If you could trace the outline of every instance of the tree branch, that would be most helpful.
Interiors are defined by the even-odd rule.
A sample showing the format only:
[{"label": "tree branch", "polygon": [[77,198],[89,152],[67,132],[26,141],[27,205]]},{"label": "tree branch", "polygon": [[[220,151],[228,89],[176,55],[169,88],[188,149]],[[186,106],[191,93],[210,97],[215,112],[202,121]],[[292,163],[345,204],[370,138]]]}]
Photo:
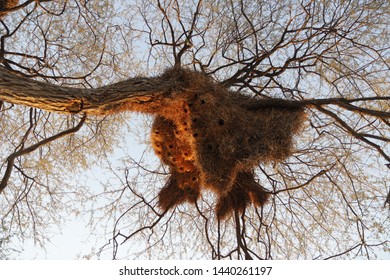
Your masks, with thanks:
[{"label": "tree branch", "polygon": [[335,113],[320,106],[317,106],[317,109],[323,113],[331,117],[346,130],[349,134],[374,148],[375,149],[390,163],[390,156],[386,154],[386,152],[377,144],[367,139],[367,137],[357,132],[344,121]]},{"label": "tree branch", "polygon": [[145,110],[147,113],[151,108],[150,102],[154,101],[158,97],[169,87],[169,84],[163,82],[158,78],[145,78],[139,77],[95,89],[87,89],[67,87],[52,84],[33,80],[14,73],[0,66],[0,100],[16,104],[39,108],[49,111],[69,114],[86,113],[90,115],[107,115],[122,110]]},{"label": "tree branch", "polygon": [[[170,92],[183,90],[183,88],[179,88],[180,81],[174,80],[178,78],[173,76],[168,79],[160,77],[137,77],[102,87],[93,89],[77,88],[61,86],[45,82],[36,81],[26,77],[17,74],[0,66],[0,101],[10,102],[10,103],[34,107],[59,113],[74,114],[85,113],[89,115],[106,115],[126,110],[129,111],[137,111],[147,113],[155,113],[158,108],[167,104],[163,99],[168,97],[165,95]],[[390,112],[370,109],[360,107],[350,104],[355,102],[370,101],[377,101],[390,100],[390,97],[368,97],[348,100],[344,98],[312,99],[298,101],[278,99],[262,99],[256,100],[244,106],[250,110],[258,110],[268,107],[298,108],[305,107],[327,105],[333,104],[353,112],[370,115],[384,119],[390,118]]]},{"label": "tree branch", "polygon": [[366,115],[370,115],[384,119],[390,118],[390,112],[386,111],[382,111],[360,107],[353,105],[352,103],[368,101],[390,101],[390,96],[376,97],[372,97],[351,99],[341,98],[310,99],[297,101],[290,100],[276,99],[266,99],[256,103],[250,104],[246,107],[252,110],[256,110],[270,106],[284,107],[285,108],[311,107],[313,106],[317,108],[322,105],[335,105],[343,108],[349,111]]},{"label": "tree branch", "polygon": [[[45,145],[49,143],[66,135],[77,132],[83,125],[86,119],[86,115],[84,115],[80,121],[76,126],[52,136],[45,139],[27,148],[23,148],[23,145],[20,150],[17,151],[10,155],[7,159],[7,167],[4,175],[3,178],[0,183],[0,194],[3,192],[7,185],[11,175],[14,164],[15,159],[20,156],[30,153],[34,151],[40,147]],[[25,134],[27,135],[29,131]]]}]

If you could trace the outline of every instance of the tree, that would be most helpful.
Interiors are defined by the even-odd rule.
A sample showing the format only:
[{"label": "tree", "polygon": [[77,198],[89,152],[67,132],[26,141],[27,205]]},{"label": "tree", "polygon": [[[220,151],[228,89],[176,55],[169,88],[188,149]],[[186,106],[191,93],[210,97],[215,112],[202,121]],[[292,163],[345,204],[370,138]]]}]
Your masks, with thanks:
[{"label": "tree", "polygon": [[[20,238],[33,238],[43,246],[49,235],[45,232],[48,224],[60,225],[63,219],[59,212],[86,213],[82,205],[91,205],[91,227],[103,222],[111,237],[98,253],[110,248],[113,258],[260,258],[375,258],[377,252],[385,251],[389,244],[388,210],[383,206],[390,202],[388,169],[390,162],[388,147],[389,139],[389,7],[388,1],[341,0],[337,1],[206,1],[136,1],[20,1],[20,5],[1,12],[0,85],[2,178],[0,184],[2,205],[8,205],[2,212],[2,224]],[[213,139],[237,152],[227,160],[209,164],[207,175],[203,164],[200,168],[202,188],[196,199],[175,194],[177,205],[170,202],[161,210],[162,190],[172,183],[175,164],[163,156],[161,165],[147,147],[141,159],[133,159],[127,148],[120,164],[111,162],[110,153],[124,144],[121,140],[128,126],[128,112],[170,116],[166,111],[180,104],[190,105],[187,96],[194,91],[208,96],[214,105],[198,116],[207,116],[206,126],[214,113],[220,125],[231,129],[218,131]],[[262,132],[288,124],[286,117],[291,111],[305,113],[305,118],[299,113],[299,128],[286,136],[287,142],[271,136],[276,149],[258,143]],[[71,179],[104,162],[115,177],[96,191],[91,186],[77,184]],[[269,196],[267,204],[246,188],[244,180],[261,188]],[[162,123],[164,134],[179,126],[176,118],[174,124]],[[223,204],[233,211],[220,216],[214,210]],[[149,133],[149,123],[136,134],[143,140]],[[208,146],[194,139],[198,159],[202,148]],[[204,189],[202,185],[214,185],[223,182],[216,190]],[[242,154],[254,150],[260,158]],[[246,150],[236,143],[248,141]],[[200,160],[188,160],[198,168]],[[240,127],[238,120],[250,122]],[[221,142],[219,135],[230,136]],[[287,153],[276,156],[285,147]],[[221,167],[233,163],[232,169]],[[205,151],[202,155],[208,156],[213,153]]]}]

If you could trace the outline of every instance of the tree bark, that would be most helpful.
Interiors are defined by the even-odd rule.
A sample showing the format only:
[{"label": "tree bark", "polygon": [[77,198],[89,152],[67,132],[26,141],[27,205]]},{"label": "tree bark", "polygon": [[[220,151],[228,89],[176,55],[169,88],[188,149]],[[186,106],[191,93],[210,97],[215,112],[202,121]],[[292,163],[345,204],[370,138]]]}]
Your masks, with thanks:
[{"label": "tree bark", "polygon": [[[59,113],[72,114],[84,113],[88,115],[107,115],[126,110],[148,113],[154,113],[158,112],[161,106],[169,106],[169,93],[182,90],[180,81],[176,81],[177,77],[173,75],[169,77],[165,76],[157,77],[137,77],[102,87],[93,89],[77,88],[61,86],[45,82],[38,81],[19,75],[0,66],[0,101],[33,107]],[[352,105],[352,103],[359,102],[381,100],[390,100],[390,97],[373,97],[352,99],[350,100],[342,98],[312,99],[297,101],[277,99],[260,99],[243,106],[250,110],[261,110],[265,108],[276,107],[287,108],[310,107],[319,107],[331,104],[341,107],[347,110],[366,115],[371,115],[382,119],[386,119],[390,117],[390,112],[386,111],[380,111]]]},{"label": "tree bark", "polygon": [[14,73],[0,66],[0,100],[10,103],[34,107],[54,112],[69,114],[85,113],[89,115],[105,115],[123,110],[131,110],[148,112],[153,101],[160,96],[167,89],[166,84],[158,78],[134,78],[124,81],[94,89],[77,88],[61,86],[45,82],[36,81]]}]

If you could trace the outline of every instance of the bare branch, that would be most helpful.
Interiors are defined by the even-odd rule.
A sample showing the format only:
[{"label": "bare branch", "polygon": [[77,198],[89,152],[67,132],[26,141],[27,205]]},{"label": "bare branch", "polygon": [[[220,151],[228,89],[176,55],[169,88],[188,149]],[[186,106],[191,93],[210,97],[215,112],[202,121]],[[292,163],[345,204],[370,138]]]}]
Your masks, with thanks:
[{"label": "bare branch", "polygon": [[[25,149],[23,144],[21,148],[22,149],[20,149],[12,154],[7,158],[7,167],[4,175],[3,178],[0,183],[0,194],[3,192],[7,185],[11,175],[14,164],[14,162],[16,158],[34,151],[40,147],[67,135],[77,132],[83,125],[85,121],[87,116],[85,115],[84,115],[76,126],[67,130],[61,132],[57,134],[43,140],[31,146],[26,148]],[[29,127],[31,128],[27,131],[26,136],[27,136],[32,127],[32,126]]]}]

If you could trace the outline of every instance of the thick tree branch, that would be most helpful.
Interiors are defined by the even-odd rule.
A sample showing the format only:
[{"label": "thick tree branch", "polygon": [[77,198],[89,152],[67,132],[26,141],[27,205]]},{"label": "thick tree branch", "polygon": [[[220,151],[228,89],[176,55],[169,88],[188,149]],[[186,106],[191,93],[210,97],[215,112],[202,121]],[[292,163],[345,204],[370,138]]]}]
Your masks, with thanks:
[{"label": "thick tree branch", "polygon": [[37,3],[50,2],[54,0],[38,0],[40,1],[34,0],[29,0],[27,1],[18,1],[22,3],[20,5],[16,5],[5,10],[0,10],[0,18],[5,15],[12,12],[19,10],[28,6],[29,4],[33,3]]},{"label": "thick tree branch", "polygon": [[305,107],[309,107],[313,106],[316,107],[324,105],[335,105],[342,108],[352,112],[359,113],[364,115],[368,115],[377,117],[381,119],[386,119],[390,118],[390,111],[382,111],[360,107],[354,105],[351,103],[370,101],[390,101],[390,96],[383,97],[377,96],[379,97],[372,97],[351,99],[341,98],[312,99],[298,101],[284,100],[280,99],[276,100],[273,99],[263,100],[261,102],[250,104],[247,109],[256,110],[269,106],[292,107],[290,108]]},{"label": "thick tree branch", "polygon": [[[124,106],[128,110],[132,110],[132,107],[145,107],[147,113],[152,104],[144,106],[157,98],[169,87],[169,83],[163,82],[157,78],[135,78],[99,88],[95,89],[88,89],[65,87],[44,82],[37,81],[18,75],[0,66],[0,100],[6,102],[38,108],[59,113],[75,114],[80,113],[86,113],[90,115],[106,115],[120,110],[124,110]],[[134,110],[143,110],[139,108],[134,108]]]},{"label": "thick tree branch", "polygon": [[[0,66],[0,101],[10,102],[10,103],[34,107],[59,113],[73,114],[84,113],[91,115],[106,115],[125,110],[149,113],[155,113],[159,106],[164,106],[167,102],[162,102],[168,92],[183,90],[182,86],[175,76],[169,78],[165,77],[137,77],[109,85],[94,89],[76,88],[60,86],[45,82],[36,81],[14,73]],[[252,102],[245,107],[250,110],[260,110],[267,107],[273,107],[294,108],[327,105],[333,104],[353,112],[374,116],[384,120],[390,117],[390,112],[364,108],[353,105],[354,102],[390,100],[390,97],[370,97],[349,100],[342,98],[313,99],[298,101],[275,99],[265,99]]]}]

